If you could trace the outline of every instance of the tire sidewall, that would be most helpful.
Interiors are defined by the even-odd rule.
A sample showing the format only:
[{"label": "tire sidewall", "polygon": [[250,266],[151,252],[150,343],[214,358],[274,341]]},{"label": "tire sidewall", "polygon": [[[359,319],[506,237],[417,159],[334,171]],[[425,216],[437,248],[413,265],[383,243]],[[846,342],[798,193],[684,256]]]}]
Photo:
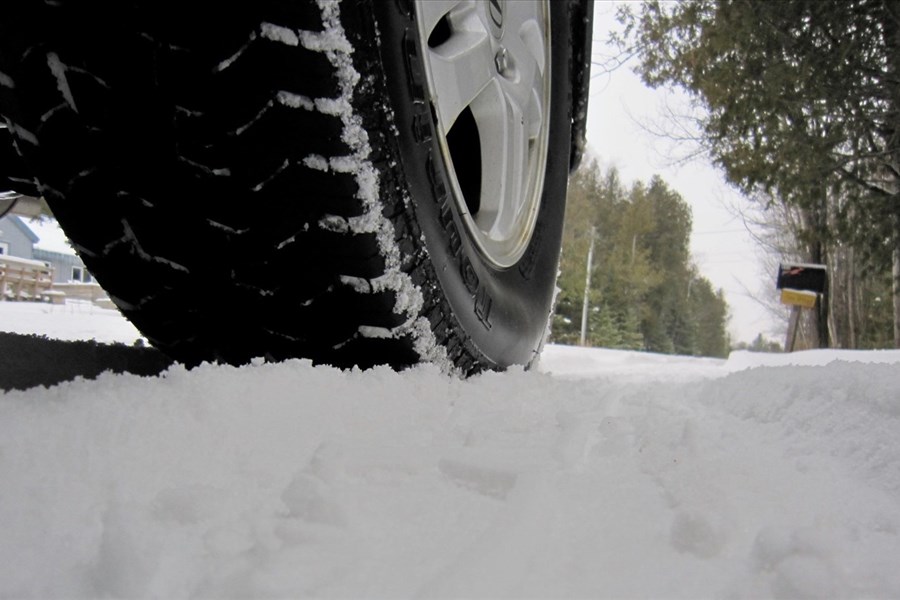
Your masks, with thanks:
[{"label": "tire sidewall", "polygon": [[433,124],[412,2],[373,2],[381,42],[380,54],[396,132],[397,148],[413,210],[439,284],[455,318],[467,338],[496,367],[531,363],[541,347],[552,307],[558,267],[568,176],[571,121],[568,2],[550,2],[551,33],[551,103],[547,161],[542,198],[532,238],[521,259],[513,266],[501,269],[486,260],[469,238],[453,197]]}]

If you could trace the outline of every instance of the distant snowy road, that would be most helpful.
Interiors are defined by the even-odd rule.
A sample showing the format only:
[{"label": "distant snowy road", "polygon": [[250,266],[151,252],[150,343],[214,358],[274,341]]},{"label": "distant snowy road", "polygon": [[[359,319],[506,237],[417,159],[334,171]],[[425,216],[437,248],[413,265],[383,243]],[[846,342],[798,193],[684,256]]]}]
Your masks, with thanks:
[{"label": "distant snowy road", "polygon": [[900,597],[900,353],[813,352],[787,356],[737,354],[727,361],[550,347],[540,373],[515,371],[458,381],[425,366],[400,374],[384,369],[346,373],[298,361],[236,368],[206,366],[189,372],[175,366],[159,378],[114,375],[0,395],[0,598],[74,597],[352,597],[356,598],[507,597],[697,598]]}]

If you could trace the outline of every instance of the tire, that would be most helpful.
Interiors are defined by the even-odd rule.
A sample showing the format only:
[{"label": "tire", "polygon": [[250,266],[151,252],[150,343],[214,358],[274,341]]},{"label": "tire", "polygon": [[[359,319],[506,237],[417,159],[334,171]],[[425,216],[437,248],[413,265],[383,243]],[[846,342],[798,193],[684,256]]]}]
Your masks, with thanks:
[{"label": "tire", "polygon": [[[399,368],[427,360],[464,375],[533,362],[541,349],[552,307],[564,210],[571,129],[569,3],[467,2],[437,20],[431,2],[257,0],[221,10],[211,3],[30,1],[10,1],[0,22],[0,110],[35,181],[82,259],[119,308],[158,348],[189,365],[211,360],[239,365],[259,356],[274,360],[301,357],[342,367],[386,364]],[[443,75],[434,55],[468,39],[473,19],[507,18],[509,29],[489,31],[492,53],[519,24],[514,14],[530,5],[527,49],[542,66],[531,85],[539,116],[515,89],[530,131],[505,146],[532,149],[526,158],[501,159],[523,171],[502,179],[507,189],[532,187],[534,194],[507,194],[498,203],[482,189],[496,185],[493,131],[512,122],[508,116],[492,120],[490,108],[464,109],[453,127],[444,125],[442,99],[454,80]],[[530,67],[520,45],[496,60],[490,86],[507,86]],[[485,217],[510,207],[523,217]],[[510,100],[505,90],[492,101]]]}]

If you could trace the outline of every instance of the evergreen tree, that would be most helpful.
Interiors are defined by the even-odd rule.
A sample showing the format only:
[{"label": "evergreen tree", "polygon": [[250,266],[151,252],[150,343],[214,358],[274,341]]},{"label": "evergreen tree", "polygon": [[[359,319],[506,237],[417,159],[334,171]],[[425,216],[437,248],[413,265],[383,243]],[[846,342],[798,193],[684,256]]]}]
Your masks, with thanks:
[{"label": "evergreen tree", "polygon": [[757,352],[778,353],[784,351],[780,343],[766,339],[761,333],[754,340],[748,348],[749,351]]},{"label": "evergreen tree", "polygon": [[726,328],[728,318],[727,307],[722,290],[714,291],[709,281],[702,277],[695,277],[692,281],[690,301],[692,315],[696,328],[695,354],[703,356],[727,357],[730,346],[730,341]]},{"label": "evergreen tree", "polygon": [[[624,14],[632,50],[639,52],[643,79],[652,86],[675,85],[685,88],[707,112],[701,119],[702,143],[730,181],[746,193],[762,195],[799,209],[803,219],[795,235],[807,248],[805,261],[825,263],[836,243],[849,242],[858,252],[857,260],[878,272],[892,271],[893,325],[895,344],[900,345],[900,49],[900,4],[895,0],[799,0],[776,2],[749,0],[686,0],[676,3],[654,0],[644,3],[640,14]],[[820,346],[829,344],[829,303],[821,304],[817,324]]]},{"label": "evergreen tree", "polygon": [[[600,205],[604,200],[599,179],[600,173],[595,163],[578,169],[573,175],[569,185],[563,239],[563,245],[560,262],[560,274],[557,285],[560,289],[553,324],[553,340],[559,343],[577,344],[580,336],[588,251],[591,243],[592,229],[599,218]],[[597,301],[596,293],[592,293],[591,304]]]},{"label": "evergreen tree", "polygon": [[647,184],[637,182],[626,190],[614,168],[602,173],[595,163],[576,171],[571,182],[563,244],[557,311],[554,319],[553,342],[573,344],[579,343],[585,292],[587,260],[592,238],[594,247],[588,303],[587,344],[612,348],[686,354],[726,355],[728,347],[724,334],[727,318],[727,305],[722,296],[713,293],[701,303],[699,295],[691,301],[691,288],[712,289],[708,281],[697,275],[690,263],[689,247],[691,216],[688,204],[657,176]]}]

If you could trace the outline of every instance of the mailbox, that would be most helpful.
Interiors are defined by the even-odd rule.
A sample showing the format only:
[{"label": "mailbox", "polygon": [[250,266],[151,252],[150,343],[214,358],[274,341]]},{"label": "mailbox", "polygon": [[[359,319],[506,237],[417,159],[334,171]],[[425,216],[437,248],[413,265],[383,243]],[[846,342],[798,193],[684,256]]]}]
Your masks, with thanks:
[{"label": "mailbox", "polygon": [[779,268],[776,287],[779,289],[786,289],[817,293],[818,294],[824,293],[826,284],[827,274],[827,270],[825,265],[817,264],[782,264]]}]

